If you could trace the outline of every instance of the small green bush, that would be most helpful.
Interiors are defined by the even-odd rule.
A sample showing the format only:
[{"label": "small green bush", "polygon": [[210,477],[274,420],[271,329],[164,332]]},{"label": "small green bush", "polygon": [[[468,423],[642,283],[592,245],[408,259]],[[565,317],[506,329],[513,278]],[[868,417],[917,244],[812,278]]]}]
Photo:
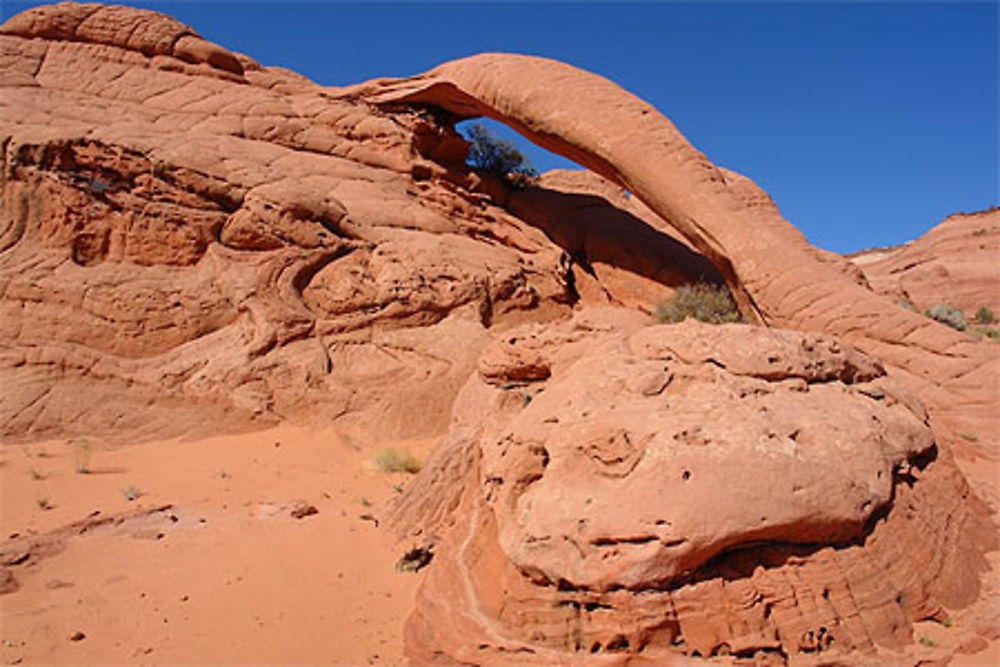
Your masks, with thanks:
[{"label": "small green bush", "polygon": [[939,303],[926,310],[924,314],[928,317],[960,331],[964,331],[968,328],[968,324],[962,311],[954,307]]},{"label": "small green bush", "polygon": [[373,459],[378,468],[385,472],[404,472],[414,474],[420,471],[421,467],[421,463],[417,460],[407,451],[400,452],[394,448],[390,447],[379,451]]},{"label": "small green bush", "polygon": [[725,285],[698,283],[699,284],[680,286],[669,301],[658,303],[653,314],[658,321],[666,323],[680,322],[690,317],[706,323],[718,324],[744,321],[743,320],[730,291]]},{"label": "small green bush", "polygon": [[494,175],[512,186],[520,188],[533,184],[538,174],[527,157],[512,143],[501,139],[492,134],[484,125],[476,123],[466,129],[466,139],[471,142],[466,162],[474,168]]},{"label": "small green bush", "polygon": [[992,310],[986,306],[981,306],[977,311],[973,318],[973,321],[978,324],[991,324],[996,322],[996,317]]}]

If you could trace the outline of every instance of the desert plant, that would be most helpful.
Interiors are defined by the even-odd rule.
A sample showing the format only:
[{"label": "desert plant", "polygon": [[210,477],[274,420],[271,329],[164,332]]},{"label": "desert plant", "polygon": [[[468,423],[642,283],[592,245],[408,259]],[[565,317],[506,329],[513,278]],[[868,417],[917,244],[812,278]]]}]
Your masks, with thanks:
[{"label": "desert plant", "polygon": [[681,322],[690,316],[702,322],[718,324],[742,321],[742,317],[728,288],[724,285],[700,283],[679,287],[668,301],[656,305],[654,315],[658,321],[666,323]]},{"label": "desert plant", "polygon": [[926,647],[930,648],[934,648],[938,646],[938,642],[931,638],[926,636],[919,636],[917,642]]},{"label": "desert plant", "polygon": [[522,188],[533,183],[538,174],[527,157],[512,143],[498,138],[484,125],[476,123],[466,128],[466,139],[471,142],[466,162],[474,168],[494,175],[511,185]]},{"label": "desert plant", "polygon": [[397,562],[395,567],[398,572],[416,572],[425,567],[432,561],[434,555],[430,546],[422,546],[420,547],[413,547],[402,555]]},{"label": "desert plant", "polygon": [[899,299],[895,302],[897,306],[901,307],[912,312],[917,312],[916,306],[908,299],[904,297]]},{"label": "desert plant", "polygon": [[973,330],[978,334],[980,334],[994,341],[1000,342],[1000,330],[996,329],[991,329],[983,327],[977,327]]},{"label": "desert plant", "polygon": [[404,472],[413,474],[417,472],[421,469],[421,463],[417,460],[407,451],[400,452],[394,448],[390,447],[377,452],[374,458],[374,462],[382,471],[389,472]]},{"label": "desert plant", "polygon": [[949,305],[939,303],[926,310],[924,314],[928,317],[953,328],[959,331],[966,331],[968,324],[962,311]]},{"label": "desert plant", "polygon": [[122,491],[123,496],[127,501],[131,502],[136,500],[142,495],[140,490],[136,485],[131,485]]},{"label": "desert plant", "polygon": [[48,475],[33,468],[30,472],[31,478],[36,481],[40,481],[46,479]]},{"label": "desert plant", "polygon": [[39,508],[44,511],[52,508],[52,505],[47,497],[41,497],[36,499],[36,503]]},{"label": "desert plant", "polygon": [[994,313],[988,306],[981,306],[974,315],[973,321],[978,324],[992,324],[997,321]]},{"label": "desert plant", "polygon": [[73,463],[75,472],[79,474],[87,474],[91,471],[89,466],[93,451],[95,448],[95,443],[87,438],[76,438],[69,441],[69,443],[73,448]]}]

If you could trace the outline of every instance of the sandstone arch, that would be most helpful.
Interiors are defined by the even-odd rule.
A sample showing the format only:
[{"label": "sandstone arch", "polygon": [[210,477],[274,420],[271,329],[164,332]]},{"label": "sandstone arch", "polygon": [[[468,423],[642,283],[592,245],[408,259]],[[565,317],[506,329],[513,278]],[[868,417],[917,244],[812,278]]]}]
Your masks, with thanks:
[{"label": "sandstone arch", "polygon": [[834,333],[903,371],[935,411],[948,413],[956,401],[975,406],[982,402],[967,393],[991,384],[982,366],[1000,367],[1000,358],[956,332],[903,309],[858,284],[820,254],[751,181],[715,167],[659,110],[607,79],[554,60],[513,54],[483,54],[445,63],[426,73],[403,79],[379,79],[344,90],[346,96],[360,95],[374,104],[421,103],[442,107],[462,119],[483,116],[505,123],[540,146],[576,162],[626,188],[679,231],[723,273],[745,314],[768,325]]}]

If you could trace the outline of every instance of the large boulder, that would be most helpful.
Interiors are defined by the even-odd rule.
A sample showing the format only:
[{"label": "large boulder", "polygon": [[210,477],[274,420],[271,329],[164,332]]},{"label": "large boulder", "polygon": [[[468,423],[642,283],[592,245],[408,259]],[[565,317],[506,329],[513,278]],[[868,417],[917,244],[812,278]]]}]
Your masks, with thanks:
[{"label": "large boulder", "polygon": [[[685,656],[730,654],[759,660],[859,652],[870,660],[911,642],[911,623],[937,614],[943,604],[968,604],[978,595],[977,574],[985,568],[979,552],[991,544],[991,529],[974,506],[961,499],[968,493],[955,469],[936,460],[939,453],[921,403],[890,379],[878,362],[828,336],[739,325],[712,326],[695,322],[644,327],[634,322],[607,327],[609,313],[586,313],[563,326],[515,331],[488,348],[460,397],[446,444],[395,504],[393,517],[403,534],[440,543],[406,634],[414,660],[471,663],[603,664],[610,654],[658,664]],[[525,368],[546,368],[548,373],[525,373]]]}]

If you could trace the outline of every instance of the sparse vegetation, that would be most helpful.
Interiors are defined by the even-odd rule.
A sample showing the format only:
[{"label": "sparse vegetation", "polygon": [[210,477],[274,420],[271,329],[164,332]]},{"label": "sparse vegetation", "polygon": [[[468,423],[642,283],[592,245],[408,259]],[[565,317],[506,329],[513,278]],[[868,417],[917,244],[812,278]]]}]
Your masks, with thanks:
[{"label": "sparse vegetation", "polygon": [[36,499],[36,503],[40,510],[46,511],[52,508],[52,505],[47,497],[41,497]]},{"label": "sparse vegetation", "polygon": [[962,311],[949,305],[939,303],[926,310],[924,314],[928,317],[953,328],[959,331],[964,331],[968,328],[968,324]]},{"label": "sparse vegetation", "polygon": [[122,491],[123,496],[127,501],[132,502],[138,499],[142,494],[139,488],[135,485],[131,485]]},{"label": "sparse vegetation", "polygon": [[994,341],[1000,342],[1000,330],[996,329],[992,329],[984,327],[977,327],[973,329],[975,333],[986,337]]},{"label": "sparse vegetation", "polygon": [[974,315],[973,321],[978,324],[992,324],[996,322],[996,318],[994,313],[988,306],[981,306]]},{"label": "sparse vegetation", "polygon": [[929,637],[921,635],[918,639],[918,643],[926,647],[930,648],[934,648],[938,646],[937,642]]},{"label": "sparse vegetation", "polygon": [[429,547],[413,547],[402,555],[397,562],[395,567],[398,572],[416,572],[425,567],[433,560],[433,550]]},{"label": "sparse vegetation", "polygon": [[344,445],[354,450],[359,452],[362,450],[362,446],[351,436],[348,434],[339,434],[339,438]]},{"label": "sparse vegetation", "polygon": [[467,127],[466,137],[471,143],[466,163],[474,168],[496,176],[510,185],[521,188],[533,184],[539,175],[527,157],[512,143],[498,138],[484,125],[477,123]]},{"label": "sparse vegetation", "polygon": [[899,299],[895,302],[897,306],[912,312],[917,312],[916,306],[908,299],[904,297]]},{"label": "sparse vegetation", "polygon": [[712,324],[718,324],[744,321],[738,309],[731,293],[725,285],[699,283],[679,287],[668,301],[657,304],[653,314],[659,322],[670,323],[681,322],[689,317]]},{"label": "sparse vegetation", "polygon": [[90,462],[95,445],[95,443],[89,439],[85,438],[78,438],[68,441],[73,448],[73,463],[75,472],[79,474],[87,474],[91,472],[90,466]]},{"label": "sparse vegetation", "polygon": [[414,474],[418,472],[422,468],[421,463],[417,460],[407,451],[400,452],[394,448],[390,447],[378,452],[374,457],[374,462],[380,470],[387,472],[403,472]]},{"label": "sparse vegetation", "polygon": [[362,497],[359,501],[362,507],[371,507],[372,505],[371,501],[367,498],[366,497]]},{"label": "sparse vegetation", "polygon": [[31,478],[36,481],[41,481],[46,479],[48,475],[47,473],[44,473],[33,468],[30,472]]},{"label": "sparse vegetation", "polygon": [[962,438],[970,442],[978,442],[978,437],[974,434],[966,432],[962,432],[958,434]]}]

